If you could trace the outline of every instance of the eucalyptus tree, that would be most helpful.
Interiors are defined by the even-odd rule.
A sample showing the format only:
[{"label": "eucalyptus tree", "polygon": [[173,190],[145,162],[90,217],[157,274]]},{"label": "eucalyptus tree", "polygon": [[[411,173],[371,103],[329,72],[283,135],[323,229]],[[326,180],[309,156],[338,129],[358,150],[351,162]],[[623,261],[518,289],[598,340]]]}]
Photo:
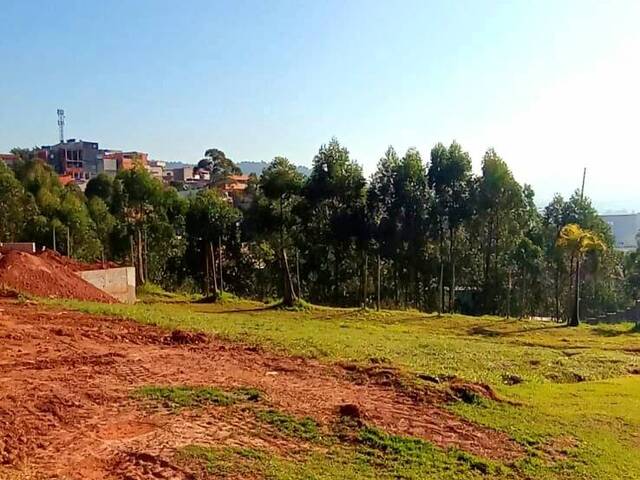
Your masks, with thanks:
[{"label": "eucalyptus tree", "polygon": [[482,255],[482,296],[483,310],[489,312],[506,312],[505,298],[507,294],[509,270],[511,263],[513,249],[518,245],[527,229],[527,205],[523,193],[523,189],[514,178],[506,163],[493,149],[488,149],[483,158],[482,173],[477,182],[477,205],[476,232]]},{"label": "eucalyptus tree", "polygon": [[437,220],[440,262],[439,298],[439,309],[443,311],[444,297],[444,262],[443,243],[447,232],[449,242],[448,259],[450,279],[449,286],[449,311],[453,311],[455,304],[456,274],[455,245],[457,234],[461,226],[473,213],[473,205],[470,199],[472,183],[471,159],[468,153],[463,151],[461,146],[454,141],[447,150],[440,142],[431,150],[431,161],[427,175],[429,187],[435,192],[434,211]]},{"label": "eucalyptus tree", "polygon": [[[293,164],[286,157],[275,157],[263,172],[259,180],[259,187],[270,202],[278,206],[278,225],[274,225],[279,232],[279,244],[276,250],[280,253],[280,262],[283,285],[283,303],[287,306],[292,306],[298,296],[294,288],[287,253],[288,228],[292,222],[291,208],[296,196],[300,193],[303,179]],[[298,285],[298,293],[300,290],[300,285]],[[272,225],[266,225],[268,229]]]},{"label": "eucalyptus tree", "polygon": [[[371,178],[367,191],[366,203],[369,221],[372,228],[372,238],[375,242],[378,266],[377,276],[382,277],[382,261],[389,265],[394,273],[395,294],[394,299],[398,302],[398,268],[399,262],[398,255],[400,248],[401,225],[399,223],[397,208],[397,176],[400,160],[393,147],[389,146],[384,155],[379,161],[377,169]],[[377,304],[380,309],[381,295],[381,278],[377,278]]]},{"label": "eucalyptus tree", "polygon": [[[194,269],[203,278],[204,290],[216,299],[223,288],[221,270],[222,266],[221,255],[222,243],[229,249],[239,242],[239,226],[242,216],[239,210],[235,208],[215,190],[206,189],[200,191],[196,196],[191,198],[186,214],[185,225],[186,231],[189,241],[189,253],[194,262]],[[216,256],[216,248],[220,250]]]},{"label": "eucalyptus tree", "polygon": [[364,219],[365,182],[360,166],[350,158],[348,151],[334,138],[327,144],[321,146],[313,161],[312,171],[303,188],[303,201],[297,211],[304,226],[305,248],[309,272],[315,283],[314,295],[325,300],[330,300],[336,303],[352,303],[357,296],[361,286],[358,273],[361,269],[361,252],[358,246],[363,244],[358,238],[364,230],[363,225]]},{"label": "eucalyptus tree", "polygon": [[210,148],[205,151],[204,158],[200,160],[196,167],[210,171],[210,180],[212,185],[217,185],[224,181],[231,175],[240,175],[242,172],[240,168],[232,160],[227,157],[223,151],[215,148]]}]

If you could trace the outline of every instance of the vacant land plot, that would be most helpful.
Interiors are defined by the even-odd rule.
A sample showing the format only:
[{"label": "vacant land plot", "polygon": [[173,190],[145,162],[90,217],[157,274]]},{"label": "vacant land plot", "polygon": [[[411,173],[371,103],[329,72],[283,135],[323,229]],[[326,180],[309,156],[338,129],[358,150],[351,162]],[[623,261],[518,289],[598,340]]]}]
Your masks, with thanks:
[{"label": "vacant land plot", "polygon": [[306,478],[329,479],[368,478],[640,478],[640,335],[629,325],[569,329],[550,324],[489,318],[436,317],[410,312],[369,312],[329,309],[294,312],[271,310],[244,301],[220,305],[156,304],[129,306],[85,303],[33,304],[4,301],[0,306],[0,476],[8,478]]}]

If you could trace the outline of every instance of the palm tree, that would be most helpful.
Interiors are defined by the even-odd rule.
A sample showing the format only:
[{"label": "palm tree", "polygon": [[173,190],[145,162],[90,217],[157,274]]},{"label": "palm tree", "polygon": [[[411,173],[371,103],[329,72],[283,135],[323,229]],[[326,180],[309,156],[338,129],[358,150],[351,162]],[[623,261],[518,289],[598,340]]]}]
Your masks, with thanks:
[{"label": "palm tree", "polygon": [[579,309],[580,299],[580,275],[581,259],[584,254],[591,251],[603,251],[607,248],[604,243],[596,233],[582,228],[576,224],[568,224],[563,227],[559,233],[556,243],[557,247],[569,252],[576,258],[576,264],[574,294],[574,307],[571,318],[569,322],[569,326],[578,326],[580,322],[580,313]]}]

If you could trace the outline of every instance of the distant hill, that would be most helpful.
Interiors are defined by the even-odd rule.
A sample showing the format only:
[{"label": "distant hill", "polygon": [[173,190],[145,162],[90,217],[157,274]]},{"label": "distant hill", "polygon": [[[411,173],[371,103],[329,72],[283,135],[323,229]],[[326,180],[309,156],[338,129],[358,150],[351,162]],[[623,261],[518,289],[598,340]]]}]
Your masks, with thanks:
[{"label": "distant hill", "polygon": [[[259,176],[262,172],[268,165],[268,163],[264,161],[244,161],[236,163],[245,175],[249,175],[253,173]],[[308,167],[304,166],[296,166],[297,171],[304,176],[308,176],[312,172]]]},{"label": "distant hill", "polygon": [[[259,176],[268,165],[268,163],[264,161],[244,161],[236,163],[239,167],[245,175],[255,174]],[[193,164],[188,164],[181,162],[167,162],[166,169],[174,169],[191,166],[196,166]],[[296,166],[298,172],[304,176],[309,176],[311,172],[310,168],[303,166]]]}]

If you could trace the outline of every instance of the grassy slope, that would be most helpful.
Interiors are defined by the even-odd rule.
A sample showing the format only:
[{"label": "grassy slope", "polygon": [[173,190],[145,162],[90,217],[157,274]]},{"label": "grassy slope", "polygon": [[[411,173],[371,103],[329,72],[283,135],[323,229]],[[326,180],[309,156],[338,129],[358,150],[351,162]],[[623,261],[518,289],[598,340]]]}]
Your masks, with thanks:
[{"label": "grassy slope", "polygon": [[[515,476],[527,478],[640,478],[640,377],[627,375],[629,371],[640,368],[640,335],[628,324],[571,329],[539,322],[453,316],[435,317],[412,312],[364,312],[356,310],[324,309],[296,312],[259,309],[261,305],[248,302],[228,303],[222,305],[166,304],[123,306],[71,302],[65,305],[91,312],[125,316],[171,328],[176,327],[214,332],[230,339],[255,342],[292,353],[332,360],[346,359],[360,361],[383,358],[410,371],[434,374],[451,374],[471,380],[488,382],[506,396],[522,403],[520,407],[503,404],[459,405],[452,407],[463,416],[508,432],[518,441],[532,446],[531,455],[517,466]],[[324,473],[308,478],[344,478],[360,460],[350,452],[336,458],[295,464],[295,468],[307,469]],[[545,457],[544,450],[558,450],[561,443],[563,438],[568,455],[564,461],[552,462]],[[521,377],[525,383],[513,386],[503,385],[504,377],[513,375]],[[411,473],[415,466],[405,464],[401,473],[408,478],[422,478]],[[357,467],[353,478],[367,478],[365,471]],[[331,477],[332,468],[338,468],[344,476]],[[273,478],[294,478],[282,471]],[[326,466],[326,462],[337,462],[341,467]]]}]

